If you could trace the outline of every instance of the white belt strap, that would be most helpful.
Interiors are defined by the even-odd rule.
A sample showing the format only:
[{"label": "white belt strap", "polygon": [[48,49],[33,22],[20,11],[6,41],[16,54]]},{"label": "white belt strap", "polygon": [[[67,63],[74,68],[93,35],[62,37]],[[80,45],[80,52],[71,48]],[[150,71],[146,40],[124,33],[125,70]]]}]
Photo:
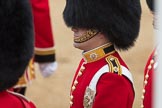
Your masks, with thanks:
[{"label": "white belt strap", "polygon": [[[104,65],[100,70],[98,70],[92,79],[89,85],[89,89],[90,88],[95,91],[96,91],[96,86],[99,79],[103,74],[109,72],[109,68],[108,65]],[[126,76],[132,83],[133,85],[133,80],[132,75],[126,67],[122,66],[121,65],[122,71],[122,75]]]},{"label": "white belt strap", "polygon": [[[108,65],[104,65],[101,69],[97,71],[95,75],[93,77],[89,85],[86,89],[85,91],[83,104],[84,108],[92,108],[94,97],[95,99],[96,90],[96,86],[99,79],[104,73],[110,72],[109,66]],[[123,75],[127,77],[132,83],[133,85],[133,79],[131,74],[127,68],[123,66],[121,66],[122,74]]]}]

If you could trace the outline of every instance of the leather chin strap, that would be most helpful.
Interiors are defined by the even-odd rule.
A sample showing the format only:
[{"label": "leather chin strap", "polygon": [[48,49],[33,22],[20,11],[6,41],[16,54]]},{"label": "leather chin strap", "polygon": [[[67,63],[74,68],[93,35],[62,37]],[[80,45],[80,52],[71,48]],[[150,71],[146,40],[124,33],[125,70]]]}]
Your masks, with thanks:
[{"label": "leather chin strap", "polygon": [[95,29],[90,29],[88,30],[87,30],[85,34],[84,34],[78,38],[74,38],[74,42],[77,43],[82,43],[89,40],[99,33],[99,31]]}]

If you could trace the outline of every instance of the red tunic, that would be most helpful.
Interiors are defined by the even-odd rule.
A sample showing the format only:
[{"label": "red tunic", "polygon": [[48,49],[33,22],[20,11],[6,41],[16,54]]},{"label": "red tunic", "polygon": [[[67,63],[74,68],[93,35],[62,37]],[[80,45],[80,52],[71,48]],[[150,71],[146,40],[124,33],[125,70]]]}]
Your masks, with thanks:
[{"label": "red tunic", "polygon": [[[156,61],[155,63],[155,49],[150,56],[145,67],[144,76],[144,83],[143,98],[143,107],[146,108],[152,108],[152,85],[154,69],[156,68],[155,65]],[[148,77],[145,76],[148,74]]]},{"label": "red tunic", "polygon": [[5,91],[1,92],[0,93],[0,108],[36,108],[34,104],[30,101],[21,96],[20,96],[17,94],[11,92]]},{"label": "red tunic", "polygon": [[[101,76],[97,84],[96,89],[96,94],[94,98],[94,102],[93,103],[92,108],[132,108],[132,106],[134,99],[134,90],[131,81],[126,78],[125,76],[110,72],[107,72]],[[120,65],[125,66],[123,67],[127,68],[126,64],[123,61],[119,55],[115,50],[111,51],[107,51],[106,54],[105,51],[101,51],[105,54],[101,54],[99,50],[103,50],[102,47],[94,51],[89,51],[88,54],[89,56],[83,55],[85,57],[81,61],[74,77],[72,85],[71,90],[70,102],[71,106],[70,108],[84,108],[83,103],[85,91],[86,88],[89,84],[91,80],[98,70],[105,65],[108,65],[107,59],[106,58],[110,56],[112,56],[118,60]],[[91,58],[95,60],[91,61],[90,59]],[[88,57],[90,56],[90,58],[88,58]],[[96,59],[95,57],[96,54]]]}]

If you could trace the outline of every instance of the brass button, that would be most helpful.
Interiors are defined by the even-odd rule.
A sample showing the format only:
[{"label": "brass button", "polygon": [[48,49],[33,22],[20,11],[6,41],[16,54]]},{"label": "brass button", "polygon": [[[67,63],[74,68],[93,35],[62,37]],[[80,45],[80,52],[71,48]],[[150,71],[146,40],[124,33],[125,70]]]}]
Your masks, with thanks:
[{"label": "brass button", "polygon": [[70,100],[70,106],[74,105],[73,104],[72,100],[71,102]]},{"label": "brass button", "polygon": [[73,96],[72,94],[70,97],[71,102],[72,101],[74,97]]},{"label": "brass button", "polygon": [[83,73],[79,71],[78,76],[81,76],[82,74]]},{"label": "brass button", "polygon": [[72,89],[73,92],[76,88],[73,84]]},{"label": "brass button", "polygon": [[78,83],[78,81],[76,79],[74,82],[75,87]]}]

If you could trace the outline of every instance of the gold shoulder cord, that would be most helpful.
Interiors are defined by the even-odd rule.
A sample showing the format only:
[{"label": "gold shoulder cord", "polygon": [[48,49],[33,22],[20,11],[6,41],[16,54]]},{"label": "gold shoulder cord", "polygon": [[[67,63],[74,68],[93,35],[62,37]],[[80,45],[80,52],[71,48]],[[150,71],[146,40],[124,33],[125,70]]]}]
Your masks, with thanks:
[{"label": "gold shoulder cord", "polygon": [[118,59],[119,58],[117,58],[114,56],[111,55],[107,57],[106,60],[109,66],[109,71],[113,73],[118,73],[118,75],[122,75],[122,71],[120,63]]}]

